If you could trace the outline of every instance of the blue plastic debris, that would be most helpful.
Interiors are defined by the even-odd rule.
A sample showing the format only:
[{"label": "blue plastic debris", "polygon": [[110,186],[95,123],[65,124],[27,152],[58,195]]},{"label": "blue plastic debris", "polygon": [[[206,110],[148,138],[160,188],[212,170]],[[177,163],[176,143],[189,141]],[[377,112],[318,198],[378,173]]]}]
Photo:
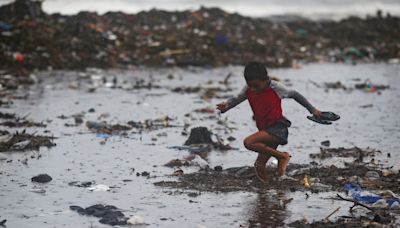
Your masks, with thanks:
[{"label": "blue plastic debris", "polygon": [[217,45],[228,45],[229,41],[229,39],[226,35],[222,34],[217,34],[215,38]]},{"label": "blue plastic debris", "polygon": [[384,199],[383,197],[364,190],[359,186],[355,184],[347,184],[343,187],[353,199],[360,203],[363,203],[373,205],[377,205],[385,207],[391,207],[389,208],[399,207],[400,205],[400,199],[396,198]]},{"label": "blue plastic debris", "polygon": [[107,139],[111,137],[111,135],[110,134],[100,133],[96,135],[96,137],[104,139]]},{"label": "blue plastic debris", "polygon": [[7,31],[11,29],[12,29],[13,26],[2,21],[0,21],[0,30]]}]

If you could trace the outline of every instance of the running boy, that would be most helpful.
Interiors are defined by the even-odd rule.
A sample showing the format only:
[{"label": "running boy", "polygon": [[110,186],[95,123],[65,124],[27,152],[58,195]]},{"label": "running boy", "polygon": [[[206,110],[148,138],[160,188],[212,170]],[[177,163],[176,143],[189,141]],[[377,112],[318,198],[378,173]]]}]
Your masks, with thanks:
[{"label": "running boy", "polygon": [[266,164],[271,156],[275,157],[278,161],[278,176],[284,175],[291,156],[288,152],[283,152],[276,150],[278,146],[287,144],[288,132],[291,122],[282,115],[281,99],[286,98],[293,98],[315,116],[320,116],[321,112],[310,104],[301,94],[294,90],[289,90],[278,83],[270,80],[265,66],[257,62],[250,62],[245,66],[244,75],[247,85],[243,89],[238,96],[216,105],[222,114],[247,99],[253,111],[257,127],[259,131],[249,136],[244,139],[244,145],[247,149],[259,153],[254,165],[257,176],[263,182],[267,182],[268,178],[266,168]]}]

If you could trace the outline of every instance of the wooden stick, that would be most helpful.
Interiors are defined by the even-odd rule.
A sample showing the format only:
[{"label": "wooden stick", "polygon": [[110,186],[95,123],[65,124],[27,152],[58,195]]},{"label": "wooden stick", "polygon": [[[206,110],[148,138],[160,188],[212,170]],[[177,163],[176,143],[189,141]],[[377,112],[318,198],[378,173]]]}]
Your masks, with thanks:
[{"label": "wooden stick", "polygon": [[350,202],[353,202],[354,204],[350,209],[351,212],[352,210],[355,206],[361,206],[373,212],[374,212],[376,211],[372,208],[363,204],[358,202],[358,201],[351,199],[347,199],[338,194],[337,193],[337,197],[341,199],[342,200]]},{"label": "wooden stick", "polygon": [[340,211],[338,210],[342,207],[339,207],[336,209],[325,218],[325,220],[328,220],[329,218],[330,217],[338,211]]}]

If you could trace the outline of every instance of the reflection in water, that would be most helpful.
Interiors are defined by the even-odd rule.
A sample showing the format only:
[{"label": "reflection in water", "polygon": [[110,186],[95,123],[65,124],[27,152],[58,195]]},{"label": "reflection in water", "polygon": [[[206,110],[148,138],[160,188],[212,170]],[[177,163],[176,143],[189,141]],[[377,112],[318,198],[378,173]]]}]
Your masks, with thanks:
[{"label": "reflection in water", "polygon": [[286,206],[292,199],[286,196],[285,192],[278,192],[274,190],[270,190],[265,192],[259,193],[255,201],[251,205],[252,209],[249,210],[249,227],[275,227],[284,226],[284,221],[288,214],[286,210]]}]

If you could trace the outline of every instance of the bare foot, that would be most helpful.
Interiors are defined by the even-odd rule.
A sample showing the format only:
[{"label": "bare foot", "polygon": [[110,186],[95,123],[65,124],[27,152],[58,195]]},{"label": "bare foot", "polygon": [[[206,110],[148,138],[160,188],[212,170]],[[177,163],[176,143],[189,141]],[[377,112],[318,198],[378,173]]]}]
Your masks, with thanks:
[{"label": "bare foot", "polygon": [[287,152],[283,152],[283,155],[284,157],[280,159],[278,159],[278,176],[283,176],[285,174],[289,161],[291,157],[291,155]]},{"label": "bare foot", "polygon": [[258,161],[258,158],[254,164],[255,171],[256,175],[259,179],[261,182],[266,183],[268,181],[268,177],[266,169],[266,164],[262,162]]}]

